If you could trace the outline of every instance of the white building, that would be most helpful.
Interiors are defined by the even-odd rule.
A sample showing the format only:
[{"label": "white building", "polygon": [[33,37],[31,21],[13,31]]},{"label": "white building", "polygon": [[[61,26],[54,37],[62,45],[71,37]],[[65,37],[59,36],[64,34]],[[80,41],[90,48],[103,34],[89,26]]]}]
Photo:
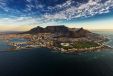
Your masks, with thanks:
[{"label": "white building", "polygon": [[61,43],[61,46],[69,46],[71,44],[67,43]]}]

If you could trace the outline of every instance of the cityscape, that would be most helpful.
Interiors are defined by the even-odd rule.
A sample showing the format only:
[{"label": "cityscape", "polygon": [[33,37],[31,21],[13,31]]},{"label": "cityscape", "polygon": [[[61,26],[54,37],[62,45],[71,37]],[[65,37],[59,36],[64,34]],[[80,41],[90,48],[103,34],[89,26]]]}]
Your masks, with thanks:
[{"label": "cityscape", "polygon": [[0,76],[113,76],[113,0],[0,0]]},{"label": "cityscape", "polygon": [[111,46],[107,45],[104,44],[104,42],[108,41],[107,37],[104,36],[99,34],[93,33],[89,31],[84,29],[85,28],[69,28],[63,25],[57,25],[55,26],[48,26],[45,28],[43,28],[38,26],[28,31],[24,32],[15,33],[11,34],[10,33],[5,35],[6,34],[3,34],[4,36],[3,40],[4,39],[5,39],[9,45],[13,47],[13,49],[17,50],[21,49],[38,48],[42,48],[40,47],[52,49],[59,52],[69,53],[76,52],[85,52],[92,51],[105,48],[110,48],[111,50]]}]

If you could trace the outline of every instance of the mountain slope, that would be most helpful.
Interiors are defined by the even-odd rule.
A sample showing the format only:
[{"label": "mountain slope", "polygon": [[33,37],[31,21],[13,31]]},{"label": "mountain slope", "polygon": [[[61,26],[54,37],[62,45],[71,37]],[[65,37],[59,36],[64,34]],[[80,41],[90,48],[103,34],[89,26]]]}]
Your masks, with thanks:
[{"label": "mountain slope", "polygon": [[21,33],[24,34],[33,34],[44,33],[48,33],[57,34],[55,35],[59,34],[62,35],[58,37],[78,37],[76,38],[82,37],[86,37],[90,32],[91,34],[91,32],[82,28],[76,29],[77,28],[73,28],[73,30],[69,30],[71,29],[63,25],[59,26],[60,25],[56,26],[48,26],[44,28],[43,28],[39,26],[36,27],[26,32]]}]

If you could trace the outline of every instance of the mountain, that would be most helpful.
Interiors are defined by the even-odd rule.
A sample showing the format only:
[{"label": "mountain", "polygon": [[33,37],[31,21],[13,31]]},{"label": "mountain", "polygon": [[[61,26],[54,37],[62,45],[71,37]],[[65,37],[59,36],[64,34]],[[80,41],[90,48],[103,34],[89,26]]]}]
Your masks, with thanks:
[{"label": "mountain", "polygon": [[48,26],[44,29],[48,32],[51,33],[65,33],[69,32],[68,28],[63,25],[59,25],[61,26]]},{"label": "mountain", "polygon": [[78,29],[78,30],[74,32],[76,38],[77,37],[87,37],[87,34],[88,36],[90,32],[91,34],[91,32],[82,28]]},{"label": "mountain", "polygon": [[39,26],[38,26],[26,32],[23,32],[24,35],[24,33],[27,34],[31,34],[44,33],[64,33],[62,34],[66,33],[70,32],[69,31],[68,27],[67,27],[63,25],[58,25],[60,26],[48,26],[44,28],[43,28]]},{"label": "mountain", "polygon": [[39,26],[36,27],[26,32],[21,33],[23,34],[32,34],[41,33],[45,32],[45,29]]},{"label": "mountain", "polygon": [[[57,35],[58,35],[58,37],[78,37],[76,38],[81,37],[86,37],[90,32],[91,34],[91,32],[82,28],[77,29],[79,28],[69,28],[63,25],[59,25],[57,26],[48,26],[44,28],[40,27],[41,26],[38,26],[26,32],[20,33],[23,34],[32,34],[45,33],[51,33]],[[61,36],[59,36],[59,35],[60,35]]]}]

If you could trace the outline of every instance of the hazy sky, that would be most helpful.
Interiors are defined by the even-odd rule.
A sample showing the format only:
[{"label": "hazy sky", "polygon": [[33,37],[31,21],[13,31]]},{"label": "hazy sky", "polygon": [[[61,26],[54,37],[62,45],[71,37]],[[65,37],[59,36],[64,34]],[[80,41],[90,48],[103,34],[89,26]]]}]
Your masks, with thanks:
[{"label": "hazy sky", "polygon": [[0,31],[9,31],[28,30],[36,26],[45,26],[43,27],[50,25],[66,25],[72,27],[83,27],[87,29],[113,29],[113,0],[0,0]]}]

